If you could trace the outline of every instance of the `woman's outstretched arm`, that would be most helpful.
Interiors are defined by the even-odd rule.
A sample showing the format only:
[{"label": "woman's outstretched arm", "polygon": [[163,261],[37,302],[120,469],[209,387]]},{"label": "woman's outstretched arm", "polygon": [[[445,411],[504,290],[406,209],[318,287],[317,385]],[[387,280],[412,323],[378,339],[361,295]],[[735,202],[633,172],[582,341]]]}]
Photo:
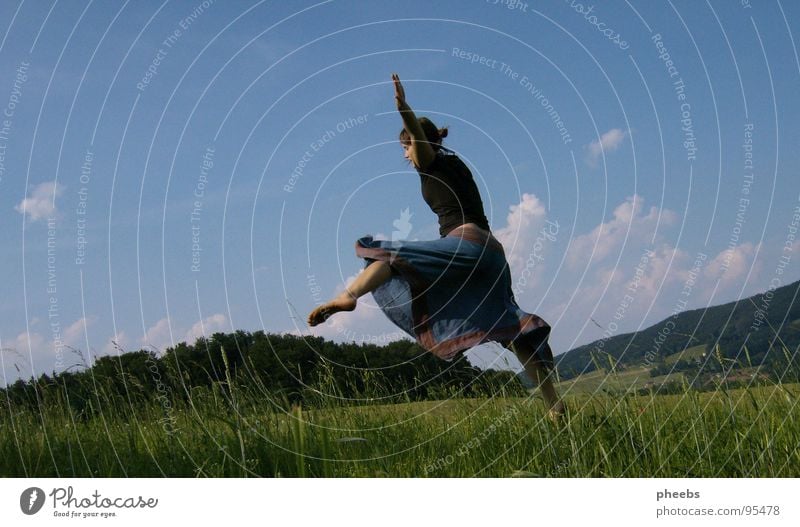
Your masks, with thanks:
[{"label": "woman's outstretched arm", "polygon": [[400,81],[399,77],[396,73],[391,75],[394,83],[397,108],[400,113],[404,123],[404,127],[412,139],[413,149],[411,154],[415,159],[415,165],[424,168],[435,158],[435,153],[432,147],[428,141],[413,111],[406,101],[404,90]]}]

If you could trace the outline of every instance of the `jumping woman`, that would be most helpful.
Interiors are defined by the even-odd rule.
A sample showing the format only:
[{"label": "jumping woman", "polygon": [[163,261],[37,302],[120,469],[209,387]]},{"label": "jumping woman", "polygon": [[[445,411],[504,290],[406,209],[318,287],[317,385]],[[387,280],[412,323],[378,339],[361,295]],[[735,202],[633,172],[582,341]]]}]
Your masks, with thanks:
[{"label": "jumping woman", "polygon": [[403,87],[397,74],[392,74],[396,103],[404,124],[399,136],[405,157],[419,173],[423,198],[438,217],[441,238],[428,241],[398,241],[376,240],[369,236],[358,239],[355,245],[356,256],[365,259],[365,268],[339,296],[313,310],[308,317],[309,326],[318,325],[337,312],[354,310],[360,297],[371,291],[376,302],[391,321],[417,340],[419,345],[444,360],[451,360],[460,352],[488,341],[495,341],[514,352],[531,378],[537,383],[548,406],[551,419],[557,420],[565,410],[552,383],[553,355],[548,342],[550,326],[538,316],[522,311],[513,297],[510,272],[502,245],[491,233],[478,189],[468,168],[454,152],[440,144],[448,129],[439,129],[426,117],[417,118],[407,103]]}]

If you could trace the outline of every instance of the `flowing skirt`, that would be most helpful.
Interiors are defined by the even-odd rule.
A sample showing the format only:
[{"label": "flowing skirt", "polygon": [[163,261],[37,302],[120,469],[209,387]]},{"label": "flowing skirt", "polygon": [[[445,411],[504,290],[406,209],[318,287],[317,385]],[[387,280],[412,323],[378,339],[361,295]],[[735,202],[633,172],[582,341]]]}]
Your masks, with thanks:
[{"label": "flowing skirt", "polygon": [[510,271],[502,245],[491,233],[472,224],[465,224],[453,230],[443,238],[427,241],[400,241],[374,240],[372,236],[365,236],[355,242],[356,255],[365,260],[365,267],[374,261],[387,261],[392,271],[391,278],[372,292],[376,303],[391,321],[415,339],[420,346],[445,360],[451,360],[460,352],[486,342],[495,341],[506,347],[511,343],[533,345],[534,359],[549,368],[553,368],[553,355],[548,343],[550,326],[537,315],[524,312],[517,304],[512,291]]}]

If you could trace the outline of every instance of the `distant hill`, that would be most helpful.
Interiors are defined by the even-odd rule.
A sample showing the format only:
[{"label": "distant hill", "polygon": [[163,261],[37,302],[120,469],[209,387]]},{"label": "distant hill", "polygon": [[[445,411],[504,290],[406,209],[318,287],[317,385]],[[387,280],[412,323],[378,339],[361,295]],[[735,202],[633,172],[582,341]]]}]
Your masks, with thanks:
[{"label": "distant hill", "polygon": [[678,372],[691,372],[696,376],[761,366],[760,371],[767,372],[777,378],[788,371],[797,376],[797,358],[795,353],[800,345],[800,303],[798,299],[800,285],[799,281],[788,285],[747,298],[721,305],[681,312],[641,331],[613,336],[578,347],[557,357],[557,368],[561,379],[571,379],[600,369],[607,372],[630,369],[647,370],[653,377]]}]

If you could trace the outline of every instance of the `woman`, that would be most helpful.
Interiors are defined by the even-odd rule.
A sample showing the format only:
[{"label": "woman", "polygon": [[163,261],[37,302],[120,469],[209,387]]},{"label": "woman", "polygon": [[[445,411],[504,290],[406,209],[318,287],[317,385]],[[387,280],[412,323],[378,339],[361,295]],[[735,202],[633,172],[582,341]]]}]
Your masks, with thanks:
[{"label": "woman", "polygon": [[427,117],[417,119],[405,99],[405,93],[397,74],[393,74],[396,104],[405,125],[399,135],[405,158],[411,162],[420,175],[423,198],[439,218],[441,239],[428,241],[382,241],[366,236],[356,241],[356,255],[366,260],[365,269],[339,296],[313,310],[308,317],[308,325],[316,326],[338,311],[354,311],[359,297],[370,292],[389,319],[415,338],[420,345],[444,360],[451,360],[459,352],[489,341],[497,341],[514,352],[532,378],[537,382],[548,405],[550,417],[555,420],[565,411],[552,383],[553,355],[548,343],[549,325],[539,317],[522,311],[515,301],[511,287],[511,276],[502,245],[491,234],[478,189],[468,168],[452,151],[440,144],[448,129],[438,129]]}]

